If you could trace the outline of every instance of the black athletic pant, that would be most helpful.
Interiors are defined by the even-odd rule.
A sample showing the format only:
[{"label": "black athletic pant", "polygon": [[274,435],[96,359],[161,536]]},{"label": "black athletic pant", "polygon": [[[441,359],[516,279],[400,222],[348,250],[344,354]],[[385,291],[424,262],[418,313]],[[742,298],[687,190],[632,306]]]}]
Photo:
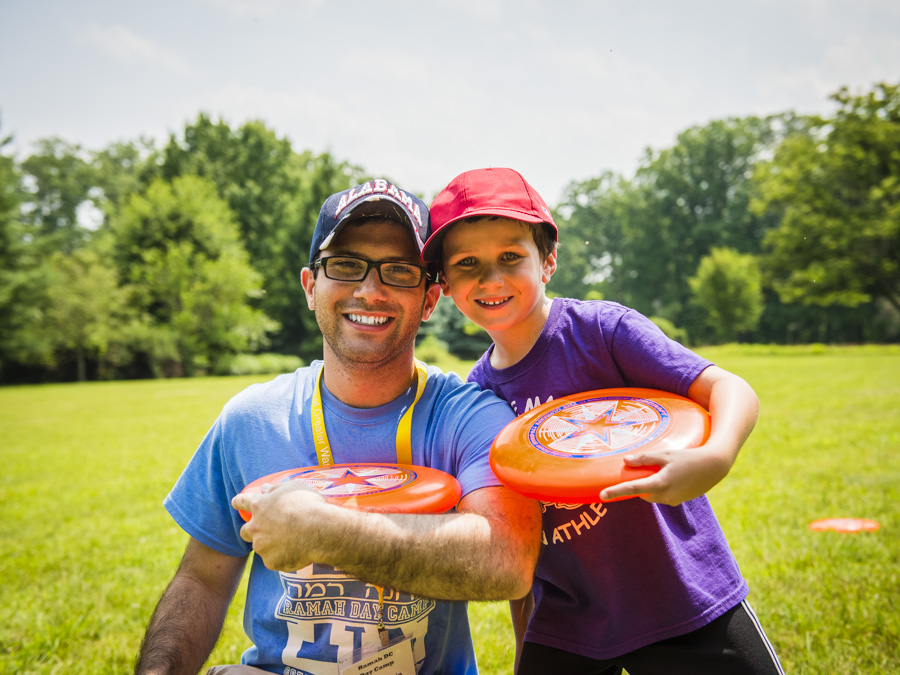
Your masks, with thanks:
[{"label": "black athletic pant", "polygon": [[524,644],[517,675],[621,675],[624,668],[629,675],[783,675],[783,671],[775,653],[751,608],[744,601],[707,625],[684,635],[660,641],[612,659],[598,660],[530,642]]}]

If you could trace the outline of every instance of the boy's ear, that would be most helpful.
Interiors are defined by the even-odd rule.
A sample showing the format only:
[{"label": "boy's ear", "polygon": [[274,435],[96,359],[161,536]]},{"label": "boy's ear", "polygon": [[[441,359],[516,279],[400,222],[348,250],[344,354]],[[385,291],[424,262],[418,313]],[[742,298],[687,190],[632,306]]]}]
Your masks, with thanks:
[{"label": "boy's ear", "polygon": [[448,283],[447,283],[445,275],[441,274],[438,281],[442,290],[444,297],[451,297],[450,288]]},{"label": "boy's ear", "polygon": [[555,248],[551,253],[550,252],[544,261],[542,268],[542,283],[548,284],[557,267],[557,252]]}]

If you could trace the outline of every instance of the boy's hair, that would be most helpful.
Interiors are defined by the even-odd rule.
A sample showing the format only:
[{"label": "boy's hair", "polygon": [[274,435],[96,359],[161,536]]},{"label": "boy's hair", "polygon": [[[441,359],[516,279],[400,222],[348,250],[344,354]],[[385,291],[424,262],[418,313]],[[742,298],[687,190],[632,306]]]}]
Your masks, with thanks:
[{"label": "boy's hair", "polygon": [[535,242],[544,259],[552,250],[558,238],[558,230],[551,213],[543,199],[520,173],[508,168],[487,168],[464,172],[455,178],[435,197],[430,208],[432,233],[426,242],[422,252],[424,260],[430,263],[438,261],[441,254],[443,236],[453,224],[462,220],[490,216],[504,217],[528,224],[543,226],[532,228]]}]

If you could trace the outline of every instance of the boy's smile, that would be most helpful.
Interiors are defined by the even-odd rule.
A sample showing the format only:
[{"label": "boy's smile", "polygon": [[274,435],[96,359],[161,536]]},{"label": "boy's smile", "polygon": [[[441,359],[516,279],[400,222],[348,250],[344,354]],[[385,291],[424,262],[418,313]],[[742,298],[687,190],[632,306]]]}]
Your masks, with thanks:
[{"label": "boy's smile", "polygon": [[548,311],[544,288],[556,267],[555,251],[542,261],[529,224],[501,217],[485,217],[454,223],[443,239],[443,273],[441,282],[444,294],[452,299],[465,316],[488,331],[498,347],[533,341],[543,327]]}]

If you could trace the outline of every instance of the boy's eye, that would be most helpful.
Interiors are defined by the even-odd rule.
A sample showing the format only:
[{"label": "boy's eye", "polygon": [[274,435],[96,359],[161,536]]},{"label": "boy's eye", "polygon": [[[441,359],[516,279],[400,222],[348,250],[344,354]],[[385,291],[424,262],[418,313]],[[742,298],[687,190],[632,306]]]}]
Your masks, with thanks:
[{"label": "boy's eye", "polygon": [[474,257],[470,256],[465,258],[464,258],[453,263],[456,266],[460,266],[467,267],[475,265],[477,261]]},{"label": "boy's eye", "polygon": [[512,261],[520,259],[522,256],[516,253],[512,252],[504,252],[501,256],[501,260],[506,261]]}]

